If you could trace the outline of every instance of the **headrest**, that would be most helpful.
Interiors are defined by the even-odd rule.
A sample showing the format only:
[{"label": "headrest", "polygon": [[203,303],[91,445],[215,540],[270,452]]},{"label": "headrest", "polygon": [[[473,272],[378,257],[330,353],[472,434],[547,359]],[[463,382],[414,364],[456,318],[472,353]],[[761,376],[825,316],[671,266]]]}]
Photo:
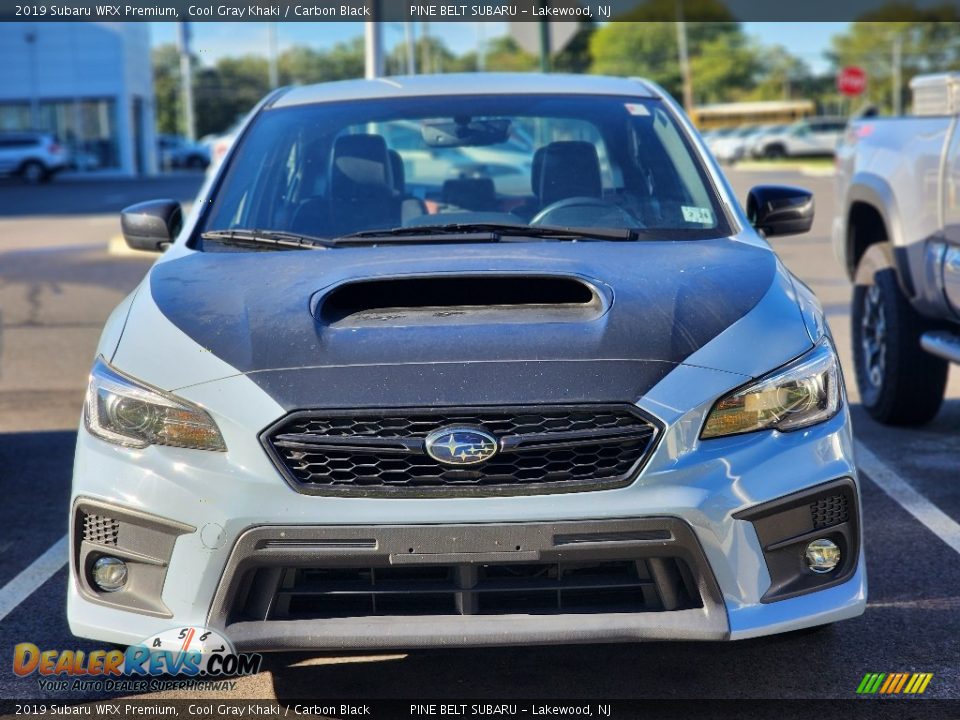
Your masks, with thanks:
[{"label": "headrest", "polygon": [[467,210],[480,211],[491,210],[496,207],[496,194],[493,180],[489,178],[462,178],[445,180],[442,187],[441,198],[443,203],[456,206]]},{"label": "headrest", "polygon": [[405,171],[402,158],[399,152],[390,148],[388,151],[392,180],[393,189],[402,195],[405,191]]},{"label": "headrest", "polygon": [[531,189],[534,195],[539,197],[543,162],[546,146],[537,149],[532,157],[531,174]]},{"label": "headrest", "polygon": [[331,189],[333,195],[344,196],[356,196],[373,192],[393,191],[393,176],[387,146],[383,137],[371,134],[340,135],[334,142],[331,164]]},{"label": "headrest", "polygon": [[543,206],[571,197],[602,197],[602,186],[599,159],[594,144],[584,141],[561,141],[552,143],[543,148],[543,160],[539,172],[540,178],[539,198]]}]

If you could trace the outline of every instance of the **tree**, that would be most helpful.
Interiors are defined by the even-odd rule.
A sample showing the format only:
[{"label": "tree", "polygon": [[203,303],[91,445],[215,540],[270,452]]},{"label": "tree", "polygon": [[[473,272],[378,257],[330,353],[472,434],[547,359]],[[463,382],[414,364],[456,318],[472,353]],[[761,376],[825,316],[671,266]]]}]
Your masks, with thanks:
[{"label": "tree", "polygon": [[[900,42],[902,107],[906,106],[910,79],[919,73],[938,72],[960,69],[960,35],[957,31],[960,14],[956,8],[947,5],[923,10],[899,6],[888,6],[866,16],[864,20],[852,23],[848,32],[834,37],[829,56],[836,70],[852,64],[866,69],[868,81],[864,100],[887,110],[893,109],[894,43]],[[899,17],[902,21],[888,22],[889,17]],[[912,21],[903,21],[902,17],[913,17]]]},{"label": "tree", "polygon": [[741,32],[731,32],[724,35],[702,41],[690,59],[695,101],[697,105],[711,103],[742,100],[755,86],[762,69],[759,49],[750,43]]},{"label": "tree", "polygon": [[[676,98],[683,94],[678,52],[677,25],[672,22],[617,22],[608,24],[595,31],[590,40],[590,50],[593,60],[590,70],[595,73],[645,77],[661,85]],[[726,22],[704,23],[687,23],[687,37],[695,101],[699,103],[728,99],[752,88],[760,66],[755,50],[743,34],[738,24]]]},{"label": "tree", "polygon": [[751,100],[784,100],[809,97],[811,73],[810,69],[805,62],[793,55],[782,46],[777,46],[758,48],[759,65],[766,70],[760,74],[758,82],[749,95]]},{"label": "tree", "polygon": [[152,55],[154,91],[155,95],[156,123],[158,132],[166,134],[176,134],[181,132],[182,126],[182,107],[180,101],[180,88],[179,55],[176,45],[171,44],[165,44],[154,48]]}]

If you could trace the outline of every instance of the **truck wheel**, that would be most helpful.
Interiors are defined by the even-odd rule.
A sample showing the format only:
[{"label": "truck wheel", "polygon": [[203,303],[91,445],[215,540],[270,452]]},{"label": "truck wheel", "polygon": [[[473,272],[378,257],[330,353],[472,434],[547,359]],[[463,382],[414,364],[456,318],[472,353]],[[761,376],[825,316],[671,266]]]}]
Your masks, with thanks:
[{"label": "truck wheel", "polygon": [[901,290],[894,270],[888,268],[875,273],[873,285],[856,285],[853,294],[852,321],[852,343],[857,382],[863,406],[876,421],[891,425],[918,425],[928,422],[937,414],[944,396],[947,377],[948,362],[922,351],[920,337],[928,324],[910,305]]}]

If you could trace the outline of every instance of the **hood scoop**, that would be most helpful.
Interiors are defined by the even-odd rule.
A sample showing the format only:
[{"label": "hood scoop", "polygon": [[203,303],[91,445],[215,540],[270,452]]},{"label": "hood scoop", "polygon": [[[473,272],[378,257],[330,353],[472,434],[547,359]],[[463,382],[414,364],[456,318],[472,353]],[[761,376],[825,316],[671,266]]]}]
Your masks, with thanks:
[{"label": "hood scoop", "polygon": [[508,323],[546,323],[587,322],[603,315],[609,307],[610,297],[595,285],[579,278],[566,275],[459,275],[425,276],[349,281],[319,293],[314,297],[313,315],[330,328],[382,327]]}]

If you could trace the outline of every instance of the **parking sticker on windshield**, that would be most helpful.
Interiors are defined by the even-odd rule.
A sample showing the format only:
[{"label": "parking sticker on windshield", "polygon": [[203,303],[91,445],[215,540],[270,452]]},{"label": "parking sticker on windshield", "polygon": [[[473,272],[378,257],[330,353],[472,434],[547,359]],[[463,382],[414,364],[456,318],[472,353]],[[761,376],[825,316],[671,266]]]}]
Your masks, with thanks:
[{"label": "parking sticker on windshield", "polygon": [[630,103],[626,103],[625,107],[629,114],[636,116],[649,116],[649,111],[645,105],[641,104]]},{"label": "parking sticker on windshield", "polygon": [[708,225],[712,225],[714,221],[712,210],[708,208],[701,207],[681,206],[684,221]]}]

